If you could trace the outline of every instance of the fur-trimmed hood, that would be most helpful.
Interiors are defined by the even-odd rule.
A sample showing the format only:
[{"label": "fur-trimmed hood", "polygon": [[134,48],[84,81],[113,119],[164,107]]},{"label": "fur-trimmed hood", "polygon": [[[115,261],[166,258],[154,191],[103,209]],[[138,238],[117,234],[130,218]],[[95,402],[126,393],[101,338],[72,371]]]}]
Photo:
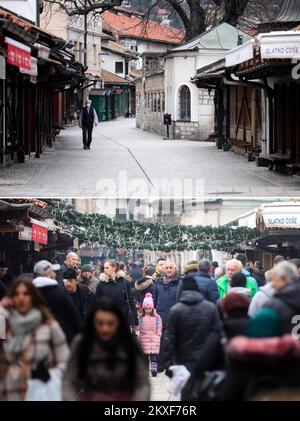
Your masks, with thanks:
[{"label": "fur-trimmed hood", "polygon": [[143,291],[147,289],[150,286],[154,284],[154,281],[152,277],[151,276],[147,276],[143,278],[136,281],[135,284],[135,289],[139,291]]},{"label": "fur-trimmed hood", "polygon": [[[99,278],[101,283],[102,282],[108,283],[111,279],[112,282],[114,280],[110,278],[104,273],[102,273]],[[121,278],[127,280],[127,276],[126,276],[125,272],[120,270],[120,271],[117,272],[116,277],[114,281],[116,281]]]}]

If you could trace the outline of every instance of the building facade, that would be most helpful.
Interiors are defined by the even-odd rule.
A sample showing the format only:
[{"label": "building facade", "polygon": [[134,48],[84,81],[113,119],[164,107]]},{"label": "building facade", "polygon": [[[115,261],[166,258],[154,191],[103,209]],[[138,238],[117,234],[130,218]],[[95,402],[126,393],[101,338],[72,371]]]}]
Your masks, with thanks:
[{"label": "building facade", "polygon": [[[226,52],[239,43],[247,41],[250,37],[230,25],[224,23],[208,31],[193,40],[172,49],[163,55],[145,54],[143,77],[138,83],[137,91],[138,95],[137,100],[140,104],[137,125],[141,128],[161,134],[166,132],[163,119],[155,105],[155,95],[151,101],[153,94],[164,97],[163,113],[170,114],[172,119],[171,136],[175,139],[186,139],[202,141],[208,140],[209,136],[214,133],[215,123],[214,93],[208,88],[198,89],[192,80],[197,70],[225,57]],[[154,64],[150,70],[148,63],[156,61],[156,66],[161,66],[163,70],[158,79],[157,70]],[[153,93],[153,87],[156,83],[158,89]],[[162,79],[164,84],[163,91],[161,91],[161,85]],[[150,102],[147,100],[150,94]]]}]

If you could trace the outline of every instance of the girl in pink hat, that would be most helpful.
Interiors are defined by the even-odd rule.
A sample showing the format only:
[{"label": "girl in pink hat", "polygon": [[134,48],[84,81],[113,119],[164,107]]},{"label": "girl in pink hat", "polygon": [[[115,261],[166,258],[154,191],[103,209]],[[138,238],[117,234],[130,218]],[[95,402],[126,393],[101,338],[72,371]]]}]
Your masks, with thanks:
[{"label": "girl in pink hat", "polygon": [[143,301],[142,314],[139,320],[140,328],[140,342],[144,352],[148,356],[149,362],[149,370],[153,377],[156,377],[157,373],[157,359],[160,349],[160,343],[162,332],[162,323],[161,318],[156,312],[154,305],[153,298],[151,293],[147,293]]}]

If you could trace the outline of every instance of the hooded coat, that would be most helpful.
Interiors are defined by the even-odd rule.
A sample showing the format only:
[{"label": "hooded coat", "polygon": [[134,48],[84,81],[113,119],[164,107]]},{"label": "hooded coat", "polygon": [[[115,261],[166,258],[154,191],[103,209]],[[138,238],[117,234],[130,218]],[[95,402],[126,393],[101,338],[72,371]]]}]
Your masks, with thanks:
[{"label": "hooded coat", "polygon": [[136,301],[138,304],[142,305],[144,298],[147,293],[151,293],[153,297],[155,287],[153,278],[151,276],[147,276],[137,280],[135,283],[135,288],[134,293]]},{"label": "hooded coat", "polygon": [[40,276],[33,280],[33,284],[38,288],[39,288],[47,304],[53,315],[60,325],[66,336],[68,343],[71,343],[75,335],[81,332],[82,322],[77,310],[71,298],[66,290],[59,286],[57,281],[49,278]]},{"label": "hooded coat", "polygon": [[165,351],[165,366],[168,367],[173,364],[180,365],[184,365],[192,371],[197,364],[201,372],[213,368],[214,364],[217,359],[219,350],[218,344],[220,343],[222,326],[216,306],[204,299],[201,293],[196,291],[182,291],[179,302],[170,309],[169,319],[167,327],[167,335]]},{"label": "hooded coat", "polygon": [[285,287],[281,290],[276,293],[263,307],[271,308],[277,312],[280,318],[280,335],[287,334],[291,334],[292,331],[296,324],[292,322],[293,317],[300,315],[300,283],[290,284]]},{"label": "hooded coat", "polygon": [[114,301],[119,304],[124,313],[128,318],[130,325],[139,325],[137,311],[135,305],[133,295],[129,284],[125,277],[125,274],[122,270],[116,273],[116,278],[114,279],[109,278],[105,273],[101,274],[99,283],[96,290],[96,298],[100,298],[102,296],[108,296]]}]

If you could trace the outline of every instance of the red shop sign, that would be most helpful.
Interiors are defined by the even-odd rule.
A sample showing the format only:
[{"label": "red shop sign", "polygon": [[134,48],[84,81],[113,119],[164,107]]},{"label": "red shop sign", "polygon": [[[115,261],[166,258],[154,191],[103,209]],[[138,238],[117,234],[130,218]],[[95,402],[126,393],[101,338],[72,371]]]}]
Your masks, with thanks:
[{"label": "red shop sign", "polygon": [[40,244],[47,245],[48,243],[48,228],[45,227],[37,224],[32,224],[32,241],[36,242]]},{"label": "red shop sign", "polygon": [[31,70],[31,49],[25,45],[7,37],[5,37],[5,41],[7,44],[7,63],[13,65],[14,65],[22,69],[29,70]]}]

